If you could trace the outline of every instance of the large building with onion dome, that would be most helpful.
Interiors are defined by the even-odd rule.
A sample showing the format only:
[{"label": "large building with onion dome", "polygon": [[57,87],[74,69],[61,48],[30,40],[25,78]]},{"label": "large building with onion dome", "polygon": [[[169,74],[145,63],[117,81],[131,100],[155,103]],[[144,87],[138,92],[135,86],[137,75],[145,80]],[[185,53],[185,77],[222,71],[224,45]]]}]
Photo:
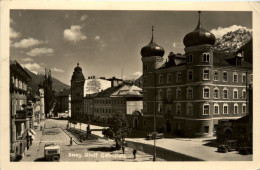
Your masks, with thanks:
[{"label": "large building with onion dome", "polygon": [[215,36],[211,33],[203,28],[200,19],[200,11],[199,16],[198,24],[195,30],[184,36],[183,42],[185,46],[185,54],[175,54],[171,51],[165,63],[163,58],[165,50],[155,42],[153,35],[149,44],[141,49],[141,53],[143,65],[143,130],[153,131],[155,126],[157,131],[161,130],[169,133],[186,137],[198,137],[213,136],[217,130],[218,120],[224,120],[237,119],[248,114],[247,101],[247,87],[252,81],[252,63],[243,59],[247,57],[243,51],[231,54],[227,54],[223,52],[212,50],[215,43]]}]

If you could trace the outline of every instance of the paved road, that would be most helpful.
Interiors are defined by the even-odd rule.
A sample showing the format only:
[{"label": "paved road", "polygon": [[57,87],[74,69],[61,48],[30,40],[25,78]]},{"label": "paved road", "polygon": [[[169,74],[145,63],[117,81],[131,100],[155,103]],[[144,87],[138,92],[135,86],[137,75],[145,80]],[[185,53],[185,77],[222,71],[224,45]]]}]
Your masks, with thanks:
[{"label": "paved road", "polygon": [[[215,138],[216,137],[212,138],[168,138],[156,140],[156,146],[178,153],[202,160],[209,161],[251,161],[252,159],[252,155],[242,155],[237,152],[239,151],[234,151],[226,153],[221,153],[217,152],[217,148],[210,145],[210,144]],[[145,144],[153,145],[153,140],[145,140],[144,137],[140,138],[127,138],[127,141],[130,141]],[[102,129],[105,127],[102,127],[91,125],[91,129]],[[96,131],[98,132],[93,132],[95,135],[102,136],[102,132]],[[82,129],[86,129],[87,125],[85,124],[81,124],[81,130]],[[74,127],[79,128],[80,128],[80,127],[79,123]],[[143,135],[132,135],[135,136],[141,136]]]},{"label": "paved road", "polygon": [[[45,119],[45,126],[44,130],[40,136],[41,131],[38,131],[38,139],[34,140],[31,149],[35,150],[29,150],[28,153],[33,153],[22,160],[23,161],[44,161],[44,145],[47,143],[56,143],[60,145],[61,152],[61,156],[60,161],[125,161],[130,162],[135,161],[133,162],[142,161],[152,161],[152,155],[147,154],[143,152],[138,151],[136,159],[133,159],[132,149],[127,147],[123,155],[121,150],[111,152],[108,148],[115,142],[111,140],[109,142],[93,144],[93,143],[85,145],[78,145],[75,143],[71,146],[69,145],[70,141],[70,137],[60,128],[66,128],[67,121],[65,120]],[[158,161],[165,161],[162,159],[158,159]],[[34,152],[36,153],[34,157]]]}]

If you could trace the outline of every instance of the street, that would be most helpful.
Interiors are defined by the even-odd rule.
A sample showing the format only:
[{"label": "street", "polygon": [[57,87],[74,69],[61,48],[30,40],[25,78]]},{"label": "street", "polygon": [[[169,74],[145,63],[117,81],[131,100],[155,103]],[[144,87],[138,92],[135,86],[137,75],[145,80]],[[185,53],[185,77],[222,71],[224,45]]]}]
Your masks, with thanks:
[{"label": "street", "polygon": [[[39,161],[45,161],[44,156],[44,145],[47,143],[56,143],[60,145],[60,161],[125,161],[130,162],[135,161],[152,161],[152,155],[147,154],[138,150],[136,158],[135,160],[132,153],[133,149],[126,147],[125,150],[125,154],[122,154],[122,150],[115,151],[111,152],[108,148],[115,142],[111,140],[101,140],[95,143],[92,142],[88,144],[81,145],[74,142],[72,146],[70,146],[70,137],[66,134],[64,130],[62,130],[66,128],[67,121],[65,120],[46,119],[44,123],[45,123],[44,131],[35,130],[37,134],[36,138],[33,142],[33,144],[29,150],[25,153],[25,157],[21,161],[27,162],[34,161],[38,162]],[[165,161],[162,159],[158,159],[158,161]]]}]

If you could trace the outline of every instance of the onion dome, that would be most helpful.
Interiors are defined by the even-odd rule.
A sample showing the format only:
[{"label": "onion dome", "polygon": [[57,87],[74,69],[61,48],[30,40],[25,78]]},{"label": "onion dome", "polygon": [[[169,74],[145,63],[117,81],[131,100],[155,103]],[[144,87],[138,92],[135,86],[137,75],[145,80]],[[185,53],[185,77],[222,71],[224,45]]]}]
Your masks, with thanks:
[{"label": "onion dome", "polygon": [[72,79],[85,79],[83,73],[82,74],[82,69],[79,65],[79,63],[77,63],[77,67],[74,68],[74,73],[73,71]]},{"label": "onion dome", "polygon": [[155,43],[154,39],[153,38],[153,32],[154,30],[152,25],[152,37],[150,43],[146,46],[141,49],[141,56],[144,57],[158,56],[162,57],[164,55],[165,51],[164,51],[163,47],[162,47]]},{"label": "onion dome", "polygon": [[215,43],[216,38],[215,38],[214,34],[211,33],[203,28],[200,22],[200,14],[201,12],[199,10],[199,19],[198,24],[195,30],[194,31],[189,33],[184,37],[183,42],[185,46],[185,47],[189,47],[194,46],[207,44],[210,45],[214,45]]}]

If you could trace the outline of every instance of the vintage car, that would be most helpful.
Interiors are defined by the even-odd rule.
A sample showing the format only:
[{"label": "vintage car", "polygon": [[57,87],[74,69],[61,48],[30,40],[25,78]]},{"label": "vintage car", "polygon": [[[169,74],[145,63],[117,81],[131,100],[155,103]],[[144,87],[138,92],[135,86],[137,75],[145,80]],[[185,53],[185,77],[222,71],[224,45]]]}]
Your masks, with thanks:
[{"label": "vintage car", "polygon": [[146,137],[147,140],[150,140],[153,139],[151,140],[156,139],[160,139],[164,138],[164,134],[162,133],[155,132],[151,132],[147,134]]},{"label": "vintage car", "polygon": [[245,147],[241,147],[239,150],[239,153],[245,155],[252,154],[253,152],[253,151],[252,147],[247,146],[243,146]]},{"label": "vintage car", "polygon": [[45,160],[50,161],[59,161],[60,157],[60,146],[56,144],[52,143],[48,143],[50,144],[45,144],[44,149],[44,156]]},{"label": "vintage car", "polygon": [[221,152],[226,153],[231,151],[231,148],[227,145],[219,145],[217,149],[218,152]]}]

